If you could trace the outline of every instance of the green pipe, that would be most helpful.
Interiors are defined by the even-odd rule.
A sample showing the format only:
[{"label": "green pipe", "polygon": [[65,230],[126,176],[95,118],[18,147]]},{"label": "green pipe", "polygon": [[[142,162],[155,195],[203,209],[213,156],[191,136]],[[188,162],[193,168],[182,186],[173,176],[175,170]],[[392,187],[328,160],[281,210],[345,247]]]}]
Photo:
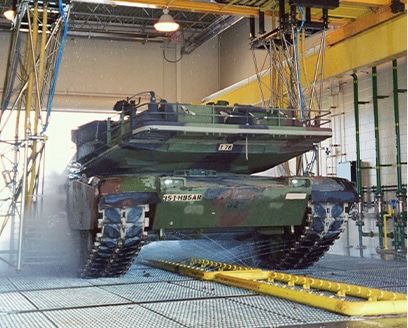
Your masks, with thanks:
[{"label": "green pipe", "polygon": [[399,106],[398,91],[398,87],[397,60],[394,59],[392,62],[393,64],[393,86],[394,108],[395,127],[396,141],[396,147],[397,181],[397,195],[403,194],[402,186],[401,167],[401,159],[400,138],[399,115]]},{"label": "green pipe", "polygon": [[406,211],[403,211],[404,207],[403,205],[405,198],[402,188],[401,161],[400,137],[399,106],[399,96],[397,66],[397,61],[395,58],[392,62],[393,68],[393,86],[394,108],[395,129],[396,141],[396,154],[397,176],[397,189],[396,193],[397,197],[398,215],[397,224],[399,228],[399,238],[397,238],[395,245],[395,249],[405,249],[405,241],[404,237],[405,233],[405,229],[404,220],[406,221]]},{"label": "green pipe", "polygon": [[376,208],[376,217],[377,215],[376,224],[378,226],[379,234],[379,245],[380,249],[384,248],[384,235],[383,228],[384,226],[382,218],[383,210],[382,212],[383,202],[383,195],[381,187],[380,153],[379,136],[379,126],[378,103],[378,92],[377,75],[377,71],[376,67],[372,67],[372,87],[373,99],[374,121],[375,143],[376,166],[375,164],[376,172],[376,186],[377,184],[375,200]]},{"label": "green pipe", "polygon": [[376,179],[377,185],[376,192],[377,196],[382,196],[381,182],[380,161],[380,156],[379,133],[379,125],[378,104],[378,100],[377,71],[376,67],[372,67],[372,77],[373,107],[374,113],[375,143],[376,165]]},{"label": "green pipe", "polygon": [[362,227],[364,223],[363,219],[362,206],[362,198],[361,175],[361,167],[360,152],[359,119],[359,112],[358,89],[358,79],[357,75],[353,73],[351,76],[353,77],[354,106],[355,122],[356,147],[356,187],[359,199],[358,204],[358,219],[355,221],[358,227],[359,237],[359,241],[360,257],[363,257],[363,227]]},{"label": "green pipe", "polygon": [[354,102],[355,125],[356,145],[356,188],[359,196],[360,198],[362,194],[361,181],[361,168],[360,151],[359,120],[359,112],[358,89],[358,79],[357,75],[353,73],[352,75],[353,79]]}]

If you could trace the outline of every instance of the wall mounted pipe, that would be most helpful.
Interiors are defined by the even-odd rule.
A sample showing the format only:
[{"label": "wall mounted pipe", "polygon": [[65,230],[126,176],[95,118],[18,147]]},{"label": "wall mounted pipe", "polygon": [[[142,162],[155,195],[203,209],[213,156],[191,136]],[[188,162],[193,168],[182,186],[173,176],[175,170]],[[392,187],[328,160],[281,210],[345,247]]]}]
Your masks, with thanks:
[{"label": "wall mounted pipe", "polygon": [[[383,194],[387,192],[396,192],[397,190],[397,185],[383,185],[381,188]],[[363,186],[362,189],[362,193],[377,193],[377,187],[375,186]],[[406,189],[408,185],[404,184],[402,185],[402,189]]]},{"label": "wall mounted pipe", "polygon": [[392,62],[393,68],[393,87],[394,109],[395,128],[396,146],[396,154],[397,176],[397,189],[396,193],[397,199],[397,208],[398,210],[396,223],[397,227],[397,237],[395,243],[395,249],[405,249],[405,227],[407,218],[407,214],[405,209],[406,205],[406,196],[403,191],[402,187],[401,160],[400,138],[399,117],[399,93],[398,84],[397,61],[395,58]]},{"label": "wall mounted pipe", "polygon": [[353,77],[353,84],[354,106],[355,125],[356,147],[356,187],[359,199],[358,204],[358,216],[356,220],[356,225],[358,226],[359,238],[359,244],[360,256],[363,257],[363,250],[364,248],[362,238],[363,240],[363,230],[362,228],[364,224],[363,212],[362,205],[361,170],[360,147],[360,139],[359,132],[360,134],[359,123],[359,112],[358,89],[358,77],[354,72],[351,76]]},{"label": "wall mounted pipe", "polygon": [[377,73],[377,69],[374,65],[372,68],[372,85],[373,101],[374,121],[375,143],[375,155],[376,181],[376,185],[377,185],[375,198],[376,212],[376,225],[378,226],[379,234],[379,247],[382,249],[387,242],[383,235],[384,235],[383,230],[384,226],[382,218],[383,210],[383,195],[381,187],[381,170],[380,155],[379,132],[379,126],[378,103],[378,94]]},{"label": "wall mounted pipe", "polygon": [[[387,220],[393,217],[394,216],[394,212],[390,204],[388,206],[388,212],[384,214],[383,215],[383,220],[384,230],[382,238],[384,239],[384,245],[383,249],[386,251],[388,250],[387,237],[386,230],[387,224]],[[380,238],[381,240],[381,235]]]},{"label": "wall mounted pipe", "polygon": [[399,116],[399,100],[398,93],[399,95],[398,85],[397,60],[393,60],[392,65],[393,63],[393,87],[394,109],[395,128],[396,146],[396,153],[397,175],[397,197],[399,194],[403,194],[402,188],[401,165],[401,160],[400,139]]}]

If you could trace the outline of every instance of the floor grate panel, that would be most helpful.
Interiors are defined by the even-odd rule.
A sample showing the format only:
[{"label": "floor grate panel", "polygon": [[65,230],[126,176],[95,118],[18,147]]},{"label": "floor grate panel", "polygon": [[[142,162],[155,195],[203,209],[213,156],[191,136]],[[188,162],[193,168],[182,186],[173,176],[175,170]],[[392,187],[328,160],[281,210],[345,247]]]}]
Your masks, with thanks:
[{"label": "floor grate panel", "polygon": [[36,308],[30,301],[21,294],[17,292],[8,292],[4,293],[0,293],[0,321],[2,316],[17,311],[26,311],[35,310]]},{"label": "floor grate panel", "polygon": [[183,286],[187,288],[196,290],[200,291],[209,297],[213,297],[215,296],[219,297],[232,296],[255,295],[257,294],[251,291],[221,284],[218,284],[206,281],[196,280],[189,281],[180,281],[174,282],[175,284]]},{"label": "floor grate panel", "polygon": [[25,297],[40,310],[58,309],[67,308],[81,307],[104,306],[108,305],[130,303],[129,301],[124,298],[96,287],[89,287],[85,288],[59,289],[21,292]]},{"label": "floor grate panel", "polygon": [[114,328],[137,327],[155,327],[176,328],[187,327],[175,321],[157,314],[137,305],[123,305],[119,306],[113,306],[93,308],[87,308],[63,310],[48,312],[46,313],[47,317],[55,323],[56,327],[75,327],[98,328]]},{"label": "floor grate panel", "polygon": [[90,287],[92,286],[88,281],[74,277],[61,277],[49,276],[37,277],[39,276],[30,277],[24,276],[26,277],[16,277],[10,278],[11,283],[15,286],[18,291],[23,291],[42,290],[70,288],[86,287]]},{"label": "floor grate panel", "polygon": [[173,302],[169,304],[160,303],[148,304],[142,305],[145,307],[164,316],[171,318],[180,322],[187,327],[204,328],[234,327],[236,328],[240,327],[244,328],[257,327],[275,327],[284,325],[293,327],[303,322],[284,315],[274,314],[270,311],[254,307],[227,299],[217,299],[197,300],[185,302]]},{"label": "floor grate panel", "polygon": [[[146,283],[150,283],[168,281],[178,281],[191,280],[191,278],[179,275],[173,273],[150,267],[141,266],[143,269],[134,269],[128,272],[125,276],[114,278],[109,278],[87,279],[86,281],[91,284],[95,286],[111,285],[116,284],[123,284]],[[137,268],[137,264],[133,266]]]},{"label": "floor grate panel", "polygon": [[[130,327],[135,328],[156,327],[177,328],[246,327],[367,327],[367,322],[373,323],[372,327],[389,327],[391,322],[393,328],[406,327],[407,322],[406,318],[395,318],[399,322],[394,324],[392,316],[383,326],[379,318],[369,318],[346,317],[311,307],[295,302],[258,294],[250,291],[206,281],[195,280],[172,273],[135,263],[125,276],[116,278],[82,279],[76,277],[32,276],[18,273],[2,275],[0,279],[0,328],[66,328],[117,328]],[[324,259],[309,269],[291,271],[291,273],[400,292],[407,292],[407,272],[406,263],[358,258],[346,258],[336,255],[326,255]]]},{"label": "floor grate panel", "polygon": [[104,286],[103,289],[124,299],[131,301],[135,303],[158,302],[177,300],[183,299],[184,300],[210,297],[208,294],[201,291],[188,288],[169,282],[162,282],[158,283],[125,285]]},{"label": "floor grate panel", "polygon": [[55,324],[51,321],[43,314],[38,312],[36,313],[11,313],[6,316],[0,316],[0,328],[56,328]]}]

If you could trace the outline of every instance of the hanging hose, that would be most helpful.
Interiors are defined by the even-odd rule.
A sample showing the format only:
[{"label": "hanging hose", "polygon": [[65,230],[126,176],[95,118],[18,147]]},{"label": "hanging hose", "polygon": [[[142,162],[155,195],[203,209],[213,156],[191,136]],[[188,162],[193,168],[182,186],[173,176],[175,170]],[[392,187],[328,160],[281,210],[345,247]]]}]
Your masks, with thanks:
[{"label": "hanging hose", "polygon": [[297,86],[298,90],[299,98],[301,113],[301,119],[304,124],[305,122],[305,113],[304,115],[305,108],[305,104],[303,92],[301,84],[300,69],[299,61],[298,42],[299,35],[303,28],[305,21],[303,8],[300,6],[298,6],[299,11],[301,15],[301,24],[299,28],[296,32],[293,45],[294,49],[295,62],[297,75]]},{"label": "hanging hose", "polygon": [[313,166],[318,159],[318,148],[319,147],[315,146],[313,151],[312,158],[310,161],[311,162],[308,162],[304,171],[304,175],[307,176],[309,176],[311,171],[313,167]]}]

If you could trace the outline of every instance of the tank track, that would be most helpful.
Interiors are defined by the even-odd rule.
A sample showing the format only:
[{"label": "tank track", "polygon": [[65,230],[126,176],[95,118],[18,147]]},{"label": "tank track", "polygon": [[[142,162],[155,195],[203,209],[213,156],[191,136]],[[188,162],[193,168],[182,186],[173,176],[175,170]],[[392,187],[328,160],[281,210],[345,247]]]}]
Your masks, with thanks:
[{"label": "tank track", "polygon": [[[108,208],[103,211],[103,218],[98,220],[98,230],[94,239],[81,277],[86,278],[111,277],[121,276],[126,273],[145,242],[146,236],[144,230],[146,206],[141,206],[128,209]],[[321,203],[309,204],[307,217],[300,231],[287,232],[285,237],[290,237],[286,242],[283,256],[276,262],[270,262],[265,256],[261,262],[263,266],[277,270],[301,269],[311,266],[321,258],[344,230],[346,220],[343,204]],[[269,251],[274,252],[274,248]]]},{"label": "tank track", "polygon": [[103,218],[98,220],[98,229],[89,251],[81,277],[86,278],[113,277],[120,276],[126,273],[131,265],[134,259],[138,254],[145,241],[146,237],[144,230],[146,206],[135,207],[122,209],[116,208],[107,208],[103,210]]},{"label": "tank track", "polygon": [[344,229],[345,223],[347,220],[343,204],[323,203],[317,203],[313,204],[309,204],[306,222],[301,233],[297,233],[297,238],[291,241],[285,250],[285,254],[279,262],[274,267],[274,269],[282,270],[295,269],[301,269],[309,267],[319,260],[329,249],[340,236]]}]

